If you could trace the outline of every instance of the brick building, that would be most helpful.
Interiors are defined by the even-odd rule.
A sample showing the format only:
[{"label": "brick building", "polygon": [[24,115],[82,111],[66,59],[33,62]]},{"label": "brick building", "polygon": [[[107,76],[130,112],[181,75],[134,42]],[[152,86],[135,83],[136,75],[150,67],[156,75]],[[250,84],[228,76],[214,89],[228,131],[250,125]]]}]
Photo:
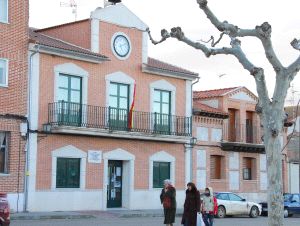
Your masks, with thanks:
[{"label": "brick building", "polygon": [[[266,200],[267,185],[267,176],[266,157],[262,139],[263,133],[259,117],[255,110],[258,98],[245,87],[235,87],[231,88],[203,91],[194,91],[193,100],[193,135],[197,137],[198,142],[194,150],[194,179],[197,183],[198,187],[202,190],[207,186],[213,186],[215,191],[229,191],[237,193],[244,197],[257,201],[262,201]],[[283,167],[284,189],[287,192],[287,178],[286,155],[283,155]],[[286,141],[286,127],[282,134],[282,146]]]},{"label": "brick building", "polygon": [[[2,0],[0,2],[0,92],[0,192],[8,193],[8,198],[11,204],[11,209],[23,211],[24,191],[24,180],[26,140],[27,91],[28,54],[28,0],[16,0],[12,1]],[[21,132],[20,128],[23,128]]]},{"label": "brick building", "polygon": [[30,29],[30,42],[29,49],[33,54],[31,88],[33,92],[30,97],[31,107],[30,117],[32,129],[40,132],[31,135],[29,141],[29,154],[28,211],[88,210],[103,210],[114,207],[122,207],[130,209],[142,209],[161,208],[159,197],[164,179],[171,178],[177,189],[177,197],[179,206],[183,205],[186,183],[191,179],[189,164],[191,153],[191,140],[192,82],[199,74],[148,57],[148,35],[146,31],[147,26],[121,3],[103,8],[98,8],[91,13],[91,18],[76,22],[38,30]]}]

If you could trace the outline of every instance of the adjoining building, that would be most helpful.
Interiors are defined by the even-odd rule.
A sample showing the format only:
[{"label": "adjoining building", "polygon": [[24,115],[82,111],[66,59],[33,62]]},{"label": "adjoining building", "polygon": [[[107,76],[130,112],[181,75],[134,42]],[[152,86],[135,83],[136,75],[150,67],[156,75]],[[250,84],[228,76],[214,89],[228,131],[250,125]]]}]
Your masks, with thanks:
[{"label": "adjoining building", "polygon": [[15,1],[2,0],[0,3],[0,64],[0,192],[8,193],[8,197],[12,209],[16,211],[22,211],[24,202],[24,181],[25,163],[27,128],[27,106],[28,62],[28,1],[21,0],[13,0]]},{"label": "adjoining building", "polygon": [[[263,143],[263,129],[261,125],[259,116],[256,112],[256,106],[258,102],[258,98],[245,87],[235,87],[231,88],[203,91],[194,91],[193,100],[193,133],[197,138],[198,142],[194,150],[194,179],[197,183],[198,187],[203,190],[207,186],[212,186],[217,191],[229,191],[237,193],[251,200],[258,201],[266,200],[267,184],[267,171],[265,149]],[[283,165],[284,191],[288,190],[287,181],[287,172],[285,155],[283,155]],[[282,145],[286,142],[286,127],[281,135]]]}]

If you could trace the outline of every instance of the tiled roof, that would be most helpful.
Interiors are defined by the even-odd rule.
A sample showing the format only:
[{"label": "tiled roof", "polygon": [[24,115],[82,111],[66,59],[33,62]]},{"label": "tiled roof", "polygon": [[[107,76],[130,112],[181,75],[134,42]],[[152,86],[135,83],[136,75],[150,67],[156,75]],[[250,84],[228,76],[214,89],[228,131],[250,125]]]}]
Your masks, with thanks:
[{"label": "tiled roof", "polygon": [[179,73],[193,76],[197,77],[198,75],[198,73],[192,72],[190,71],[179,67],[168,63],[163,62],[159,60],[152,58],[149,57],[148,59],[148,63],[146,64],[148,67],[157,69],[165,71]]},{"label": "tiled roof", "polygon": [[240,87],[230,87],[232,88],[217,89],[213,90],[199,91],[194,91],[193,94],[193,98],[198,99],[207,98],[220,97]]},{"label": "tiled roof", "polygon": [[56,38],[51,37],[40,32],[35,32],[34,29],[29,29],[29,34],[30,42],[46,46],[60,49],[78,53],[97,57],[102,58],[108,60],[108,57],[105,56],[91,51],[64,41]]},{"label": "tiled roof", "polygon": [[195,111],[202,112],[211,113],[221,115],[227,116],[229,114],[219,109],[211,107],[207,105],[202,103],[199,101],[193,101],[193,108]]},{"label": "tiled roof", "polygon": [[57,28],[70,25],[80,23],[85,21],[89,21],[90,19],[87,18],[85,19],[75,21],[62,24],[59,24],[54,26],[38,29],[37,28],[37,32],[42,32],[48,30]]}]

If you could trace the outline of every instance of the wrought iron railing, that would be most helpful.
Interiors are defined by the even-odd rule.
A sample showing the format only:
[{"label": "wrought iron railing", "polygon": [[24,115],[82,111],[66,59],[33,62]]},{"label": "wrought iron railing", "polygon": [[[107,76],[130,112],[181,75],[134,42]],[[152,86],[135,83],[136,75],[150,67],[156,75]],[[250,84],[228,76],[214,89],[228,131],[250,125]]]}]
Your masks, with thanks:
[{"label": "wrought iron railing", "polygon": [[192,126],[191,117],[186,117],[164,114],[146,112],[136,111],[131,112],[126,109],[121,109],[110,107],[104,107],[87,105],[67,102],[58,102],[54,103],[50,103],[48,107],[48,123],[52,125],[61,126],[69,126],[104,129],[119,131],[139,132],[143,133],[182,136],[191,136]]}]

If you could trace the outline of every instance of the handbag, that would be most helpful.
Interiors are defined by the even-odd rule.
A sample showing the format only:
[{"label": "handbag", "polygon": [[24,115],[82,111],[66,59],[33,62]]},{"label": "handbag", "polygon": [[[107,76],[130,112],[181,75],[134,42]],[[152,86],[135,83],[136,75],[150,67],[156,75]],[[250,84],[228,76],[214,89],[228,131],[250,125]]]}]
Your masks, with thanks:
[{"label": "handbag", "polygon": [[197,213],[197,226],[205,226],[205,225],[202,218],[202,214],[201,213]]},{"label": "handbag", "polygon": [[170,209],[171,207],[171,198],[169,197],[164,197],[163,202],[163,207],[166,209]]}]

